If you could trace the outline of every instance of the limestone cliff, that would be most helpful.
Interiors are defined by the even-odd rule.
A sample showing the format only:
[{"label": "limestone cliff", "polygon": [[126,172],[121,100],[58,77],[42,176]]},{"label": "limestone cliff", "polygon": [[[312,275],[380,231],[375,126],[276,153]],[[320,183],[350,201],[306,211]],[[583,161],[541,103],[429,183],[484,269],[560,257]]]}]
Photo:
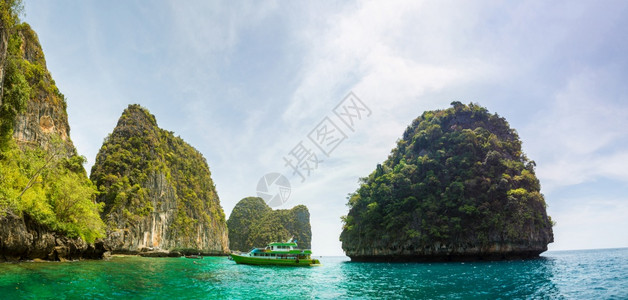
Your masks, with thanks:
[{"label": "limestone cliff", "polygon": [[82,165],[84,159],[76,154],[76,150],[69,137],[69,127],[64,96],[60,93],[47,69],[45,59],[36,34],[28,24],[20,23],[14,12],[7,12],[3,3],[0,36],[1,86],[0,115],[0,261],[36,259],[59,260],[85,258],[101,258],[105,250],[96,239],[102,235],[102,222],[98,214],[98,207],[93,201],[94,189]]},{"label": "limestone cliff", "polygon": [[57,136],[65,141],[70,150],[69,154],[76,154],[73,144],[69,140],[69,134],[70,130],[68,120],[66,99],[59,91],[46,67],[45,58],[36,34],[26,22],[17,27],[17,38],[22,41],[19,46],[21,55],[25,61],[25,68],[29,68],[25,75],[28,82],[31,87],[30,96],[25,112],[18,115],[14,122],[13,135],[15,140],[22,144],[28,144],[47,147],[52,137]]},{"label": "limestone cliff", "polygon": [[343,218],[344,226],[340,237],[344,251],[353,260],[399,260],[465,260],[502,259],[535,257],[547,249],[547,244],[553,242],[552,222],[546,212],[546,204],[534,171],[535,163],[529,160],[521,150],[521,143],[515,130],[511,129],[505,119],[475,104],[466,105],[454,101],[450,109],[425,112],[408,127],[386,161],[380,165],[367,177],[361,179],[362,184],[349,200],[350,212]]},{"label": "limestone cliff", "polygon": [[291,209],[277,210],[272,210],[260,197],[250,197],[240,200],[233,210],[228,221],[230,247],[232,250],[247,251],[254,247],[261,247],[266,245],[271,242],[281,241],[285,241],[292,237],[297,239],[299,247],[307,249],[311,248],[311,229],[309,212],[306,206],[302,205],[295,206]]},{"label": "limestone cliff", "polygon": [[7,51],[9,36],[8,24],[5,24],[5,20],[1,20],[0,27],[0,107],[2,106],[3,82],[5,71],[5,64],[7,56]]},{"label": "limestone cliff", "polygon": [[157,250],[181,250],[211,254],[224,254],[228,252],[228,238],[224,214],[206,161],[200,153],[171,132],[159,128],[153,115],[138,105],[130,105],[123,113],[112,133],[108,136],[98,154],[91,173],[91,178],[100,191],[98,201],[104,203],[105,207],[102,216],[108,227],[108,236],[105,244],[115,253],[134,253],[148,249]]}]

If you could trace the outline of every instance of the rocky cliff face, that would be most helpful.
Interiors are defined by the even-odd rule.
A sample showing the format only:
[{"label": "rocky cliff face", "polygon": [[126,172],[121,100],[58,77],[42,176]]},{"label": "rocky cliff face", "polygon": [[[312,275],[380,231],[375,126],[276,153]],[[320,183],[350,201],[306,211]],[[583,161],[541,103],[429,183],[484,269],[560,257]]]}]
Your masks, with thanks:
[{"label": "rocky cliff face", "polygon": [[247,251],[254,247],[261,247],[266,245],[271,242],[285,241],[292,237],[297,239],[299,247],[307,249],[311,248],[311,235],[310,216],[307,207],[303,205],[298,205],[291,209],[277,210],[272,210],[260,197],[249,197],[241,200],[234,208],[227,222],[229,233],[230,248],[233,250],[243,251]]},{"label": "rocky cliff face", "polygon": [[540,191],[540,184],[534,173],[535,163],[522,154],[520,141],[517,134],[504,119],[475,104],[465,105],[455,101],[450,109],[426,112],[409,126],[386,161],[367,177],[362,179],[362,185],[349,199],[350,212],[344,219],[344,226],[341,238],[343,249],[352,260],[369,261],[373,260],[398,261],[505,259],[535,257],[547,249],[547,244],[553,242],[552,222],[547,214],[545,201]]},{"label": "rocky cliff face", "polygon": [[73,144],[68,140],[70,131],[66,109],[67,105],[64,97],[59,91],[46,67],[45,58],[36,34],[28,24],[22,24],[17,27],[17,36],[22,42],[19,47],[21,55],[28,63],[26,68],[30,68],[26,75],[26,79],[31,87],[30,98],[27,104],[26,112],[19,115],[14,122],[13,135],[15,140],[19,143],[40,146],[46,148],[52,137],[56,135],[66,142],[71,154],[76,154]]},{"label": "rocky cliff face", "polygon": [[7,51],[9,34],[8,31],[7,24],[4,24],[4,21],[0,21],[1,22],[0,27],[0,108],[2,105],[3,84],[2,83],[4,78],[5,68],[5,64],[7,56]]},{"label": "rocky cliff face", "polygon": [[145,109],[137,105],[130,105],[122,114],[115,129],[106,140],[98,154],[90,176],[101,192],[98,201],[105,204],[103,219],[108,225],[106,245],[115,253],[135,253],[146,250],[180,250],[210,254],[228,254],[228,240],[225,219],[207,163],[200,153],[172,133],[159,128],[154,117]]},{"label": "rocky cliff face", "polygon": [[[3,133],[8,133],[10,142],[4,140],[0,154],[0,228],[0,261],[28,260],[33,259],[62,260],[84,258],[101,258],[105,250],[101,241],[88,244],[80,236],[87,231],[76,229],[82,226],[69,210],[62,211],[59,190],[60,182],[55,179],[63,179],[65,183],[77,183],[77,187],[90,189],[87,177],[69,137],[69,129],[65,99],[59,91],[46,67],[46,62],[36,34],[27,23],[19,24],[14,14],[12,24],[3,23],[0,32],[0,72],[2,79],[0,105],[0,121]],[[88,193],[86,197],[80,200],[82,212],[97,210]],[[52,140],[61,140],[51,149]]]}]

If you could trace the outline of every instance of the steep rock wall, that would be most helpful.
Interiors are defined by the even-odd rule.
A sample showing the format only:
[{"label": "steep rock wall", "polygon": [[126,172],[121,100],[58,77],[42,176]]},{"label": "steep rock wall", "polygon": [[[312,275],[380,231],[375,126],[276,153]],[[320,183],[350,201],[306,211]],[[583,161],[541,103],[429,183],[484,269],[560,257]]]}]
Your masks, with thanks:
[{"label": "steep rock wall", "polygon": [[200,153],[172,133],[158,128],[155,118],[145,109],[137,105],[130,105],[121,116],[115,129],[102,146],[92,170],[91,177],[102,193],[97,200],[106,204],[102,219],[108,224],[107,246],[115,253],[136,253],[147,250],[202,252],[206,254],[228,254],[228,237],[224,215],[206,162]]},{"label": "steep rock wall", "polygon": [[[54,152],[63,155],[54,159],[50,153],[42,154],[51,157],[49,169],[44,165],[39,171],[47,172],[54,168],[58,174],[76,173],[76,181],[88,181],[85,172],[81,165],[73,165],[71,170],[58,159],[67,158],[65,162],[76,161],[76,150],[69,137],[69,127],[64,96],[59,92],[47,68],[43,52],[37,36],[28,24],[19,22],[16,15],[13,15],[12,24],[7,24],[3,18],[0,30],[0,96],[5,93],[5,77],[9,69],[14,76],[19,73],[27,91],[23,99],[23,110],[13,106],[2,110],[14,112],[1,115],[4,122],[11,124],[9,134],[19,147],[19,151],[34,153],[41,150],[50,152],[49,146],[52,139],[61,138],[63,151]],[[42,218],[54,219],[54,214],[51,210],[50,203],[43,204],[42,202],[55,202],[54,196],[37,198],[37,204],[19,205],[22,195],[10,193],[11,189],[27,190],[26,183],[4,182],[4,194],[0,193],[0,214],[0,261],[9,261],[34,259],[55,260],[69,260],[83,258],[101,258],[106,251],[101,240],[88,244],[80,237],[68,237],[68,231],[61,228],[54,230],[31,216],[28,207],[40,205],[48,208],[47,216]],[[28,172],[29,168],[23,166],[16,171],[7,169],[16,161],[2,164],[12,175]],[[18,164],[28,164],[34,162],[18,155]],[[43,176],[35,176],[34,179],[40,178],[42,182],[34,181],[33,186],[44,185]],[[72,223],[62,218],[52,222],[65,225]],[[16,105],[6,102],[0,98],[0,107],[5,104]],[[0,159],[7,159],[4,153],[0,153]],[[12,67],[7,69],[9,59]],[[12,155],[10,159],[15,159],[17,155]],[[13,48],[9,48],[10,40]]]},{"label": "steep rock wall", "polygon": [[76,150],[69,139],[69,125],[65,98],[59,91],[46,67],[45,58],[36,34],[29,25],[24,23],[17,27],[17,33],[22,42],[20,46],[21,55],[27,61],[29,66],[35,66],[26,78],[31,86],[31,92],[30,99],[27,104],[26,112],[17,116],[13,130],[13,136],[18,143],[38,146],[46,148],[51,138],[56,135],[66,142],[70,154],[75,154]]}]

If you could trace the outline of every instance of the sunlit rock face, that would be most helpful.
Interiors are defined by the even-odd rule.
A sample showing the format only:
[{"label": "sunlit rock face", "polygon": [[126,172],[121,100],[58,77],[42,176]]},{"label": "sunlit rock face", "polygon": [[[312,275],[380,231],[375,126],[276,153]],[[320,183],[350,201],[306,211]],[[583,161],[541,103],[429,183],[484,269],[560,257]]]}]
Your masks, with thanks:
[{"label": "sunlit rock face", "polygon": [[177,250],[196,251],[208,254],[228,254],[228,240],[226,222],[206,160],[199,152],[171,132],[159,128],[153,115],[138,105],[130,105],[123,113],[113,131],[106,139],[96,158],[96,162],[92,169],[91,178],[101,192],[98,201],[105,204],[103,219],[108,226],[106,245],[111,248],[113,253],[136,253],[147,250]]}]

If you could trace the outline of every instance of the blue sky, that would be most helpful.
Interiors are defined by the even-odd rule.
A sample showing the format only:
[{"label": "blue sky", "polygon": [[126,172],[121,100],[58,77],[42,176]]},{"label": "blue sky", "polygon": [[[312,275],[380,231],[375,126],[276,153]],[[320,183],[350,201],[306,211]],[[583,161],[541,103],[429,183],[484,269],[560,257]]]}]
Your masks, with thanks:
[{"label": "blue sky", "polygon": [[[287,175],[292,187],[290,198],[281,209],[304,203],[310,208],[314,252],[323,255],[343,255],[338,238],[341,231],[340,216],[347,214],[346,196],[358,187],[357,179],[367,175],[386,157],[411,121],[426,110],[447,108],[452,101],[476,102],[505,117],[522,138],[524,152],[535,161],[550,215],[557,222],[552,250],[618,247],[628,247],[628,36],[628,1],[432,1],[350,1],[305,3],[269,1],[252,4],[239,1],[25,1],[25,19],[38,34],[53,78],[67,99],[71,136],[80,154],[87,156],[89,171],[104,138],[112,131],[124,107],[137,102],[152,111],[161,127],[174,132],[200,151],[208,161],[226,216],[241,198],[256,195],[257,181],[270,171]],[[320,162],[303,183],[283,161],[301,140],[310,147],[307,136],[327,116],[348,134],[328,157],[319,153]],[[373,113],[356,122],[354,131],[342,127],[332,110],[352,90]]]}]

